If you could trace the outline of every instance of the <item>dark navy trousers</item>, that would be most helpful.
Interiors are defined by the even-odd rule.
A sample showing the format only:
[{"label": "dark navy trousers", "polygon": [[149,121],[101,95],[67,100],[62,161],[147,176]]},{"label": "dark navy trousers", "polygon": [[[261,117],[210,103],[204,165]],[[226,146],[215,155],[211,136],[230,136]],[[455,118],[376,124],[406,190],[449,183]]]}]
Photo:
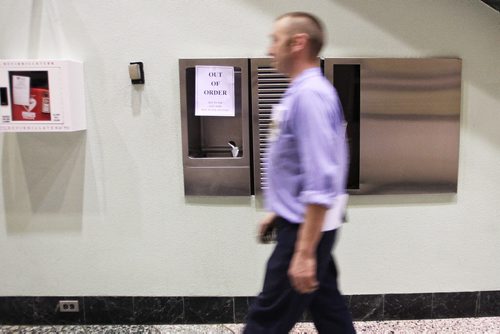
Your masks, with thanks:
[{"label": "dark navy trousers", "polygon": [[318,246],[317,253],[317,278],[320,284],[318,290],[310,294],[300,294],[292,288],[287,274],[290,262],[293,255],[299,224],[292,224],[282,218],[277,218],[277,244],[267,264],[263,290],[254,300],[250,308],[244,334],[287,334],[301,318],[306,308],[310,311],[316,328],[320,334],[355,333],[350,313],[345,304],[344,300],[337,287],[337,270],[331,252],[335,239],[336,231],[324,232]]}]

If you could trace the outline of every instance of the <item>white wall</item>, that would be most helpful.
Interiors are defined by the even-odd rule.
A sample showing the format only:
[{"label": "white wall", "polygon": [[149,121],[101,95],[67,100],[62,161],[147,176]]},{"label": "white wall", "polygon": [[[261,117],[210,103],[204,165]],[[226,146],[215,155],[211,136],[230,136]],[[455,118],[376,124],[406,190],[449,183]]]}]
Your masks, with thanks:
[{"label": "white wall", "polygon": [[[0,226],[0,295],[142,295],[146,296],[233,295],[253,295],[260,289],[265,261],[272,248],[255,243],[255,223],[263,214],[252,198],[184,198],[183,189],[178,72],[178,59],[204,57],[264,57],[273,18],[289,10],[308,10],[320,16],[327,24],[330,34],[324,57],[411,57],[456,56],[463,59],[463,93],[458,194],[454,195],[410,196],[370,196],[351,198],[349,223],[343,230],[336,252],[345,294],[500,290],[500,177],[500,14],[479,1],[463,0],[415,1],[385,0],[319,0],[315,1],[223,0],[206,1],[126,0],[2,0],[0,4],[0,58],[67,58],[85,61],[88,130],[83,133],[61,134],[0,134],[1,161]],[[147,81],[143,89],[131,87],[127,69],[129,61],[144,61]]]}]

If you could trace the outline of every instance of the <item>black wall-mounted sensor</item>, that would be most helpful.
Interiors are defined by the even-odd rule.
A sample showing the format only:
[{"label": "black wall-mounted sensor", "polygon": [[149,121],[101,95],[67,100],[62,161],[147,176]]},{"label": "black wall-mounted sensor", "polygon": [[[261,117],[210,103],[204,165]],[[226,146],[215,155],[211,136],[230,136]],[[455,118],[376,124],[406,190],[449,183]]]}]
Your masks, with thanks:
[{"label": "black wall-mounted sensor", "polygon": [[143,67],[143,62],[131,62],[129,65],[129,74],[132,84],[144,84],[145,82],[144,72]]}]

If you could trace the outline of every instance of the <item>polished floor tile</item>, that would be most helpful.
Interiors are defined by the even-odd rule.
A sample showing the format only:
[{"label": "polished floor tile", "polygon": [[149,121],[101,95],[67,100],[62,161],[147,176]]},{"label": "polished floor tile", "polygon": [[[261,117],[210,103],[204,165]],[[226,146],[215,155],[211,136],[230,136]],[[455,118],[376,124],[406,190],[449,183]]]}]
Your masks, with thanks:
[{"label": "polished floor tile", "polygon": [[[237,334],[242,332],[243,324],[218,324],[216,325],[115,325],[91,326],[0,326],[0,334],[106,334]],[[424,320],[384,321],[367,321],[355,322],[355,326],[358,333],[375,334],[384,334],[388,333],[399,334],[415,334],[419,333],[434,334],[460,334],[465,333],[500,334],[500,317],[471,318]],[[300,323],[295,326],[291,334],[313,334],[317,333],[312,323]]]}]

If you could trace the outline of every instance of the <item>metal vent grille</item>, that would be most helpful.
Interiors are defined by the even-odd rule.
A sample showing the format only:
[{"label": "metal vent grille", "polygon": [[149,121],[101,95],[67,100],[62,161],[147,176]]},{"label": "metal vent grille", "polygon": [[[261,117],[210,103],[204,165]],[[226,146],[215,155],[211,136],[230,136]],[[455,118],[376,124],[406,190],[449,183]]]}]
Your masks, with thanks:
[{"label": "metal vent grille", "polygon": [[[290,82],[289,78],[276,70],[268,64],[266,65],[261,64],[256,66],[252,74],[257,75],[253,79],[254,86],[253,95],[253,106],[254,124],[259,124],[254,129],[254,152],[255,150],[254,161],[256,174],[255,186],[257,194],[268,186],[267,177],[267,159],[269,147],[269,139],[271,130],[272,116],[272,110],[274,105],[278,104],[281,98],[288,87]],[[257,119],[254,118],[257,114]]]}]

